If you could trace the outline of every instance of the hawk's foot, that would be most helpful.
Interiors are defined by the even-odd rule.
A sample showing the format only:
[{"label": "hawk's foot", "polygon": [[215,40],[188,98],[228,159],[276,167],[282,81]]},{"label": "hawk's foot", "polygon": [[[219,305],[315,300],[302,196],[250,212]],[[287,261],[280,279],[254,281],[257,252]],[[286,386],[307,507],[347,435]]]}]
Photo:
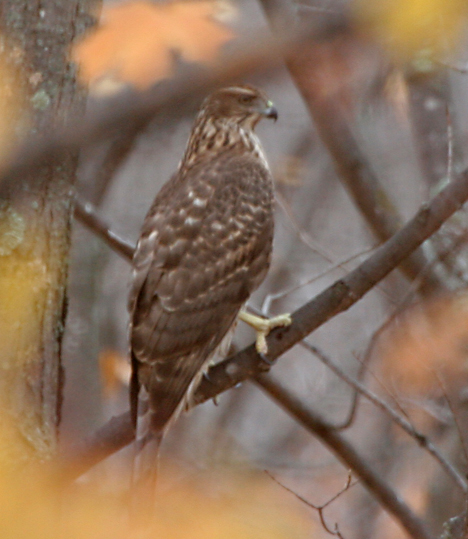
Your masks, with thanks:
[{"label": "hawk's foot", "polygon": [[290,325],[292,321],[291,315],[287,313],[276,316],[269,319],[261,317],[242,311],[239,314],[239,319],[251,326],[256,332],[256,349],[259,354],[263,355],[267,353],[268,349],[266,339],[271,330],[277,327],[285,327]]}]

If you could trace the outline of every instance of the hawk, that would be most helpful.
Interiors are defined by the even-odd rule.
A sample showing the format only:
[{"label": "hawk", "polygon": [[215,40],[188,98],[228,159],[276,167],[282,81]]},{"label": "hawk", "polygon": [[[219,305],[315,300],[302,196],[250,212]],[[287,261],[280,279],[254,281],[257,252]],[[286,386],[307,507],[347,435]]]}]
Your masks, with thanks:
[{"label": "hawk", "polygon": [[240,311],[248,298],[264,279],[270,263],[273,235],[273,186],[271,172],[254,128],[262,118],[277,119],[277,110],[263,92],[249,85],[240,85],[217,90],[204,101],[193,126],[185,153],[176,172],[160,191],[146,216],[133,260],[133,281],[129,302],[132,373],[131,390],[131,410],[140,449],[151,440],[160,440],[170,424],[183,408],[189,406],[193,393],[210,364],[222,359],[226,354],[238,316],[258,330],[257,349],[266,353],[265,336],[272,327],[290,324],[289,314],[267,320]]}]

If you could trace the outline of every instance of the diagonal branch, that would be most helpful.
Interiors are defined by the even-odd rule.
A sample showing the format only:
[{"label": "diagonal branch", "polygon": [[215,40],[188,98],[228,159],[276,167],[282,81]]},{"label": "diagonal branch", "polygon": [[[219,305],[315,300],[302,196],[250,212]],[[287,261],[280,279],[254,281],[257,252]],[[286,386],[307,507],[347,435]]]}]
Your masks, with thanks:
[{"label": "diagonal branch", "polygon": [[[382,242],[386,241],[398,231],[402,223],[399,213],[362,151],[354,133],[352,125],[355,114],[352,94],[356,91],[356,55],[366,54],[366,47],[352,31],[346,33],[342,33],[326,43],[312,48],[297,49],[291,54],[285,55],[286,66],[307,107],[322,141],[333,159],[339,178],[376,237]],[[276,35],[280,36],[298,24],[298,19],[288,0],[259,0]],[[402,265],[402,270],[410,279],[414,279],[424,271],[428,262],[421,250],[412,254]],[[421,284],[421,290],[425,292],[444,286],[435,272],[430,269],[425,271],[425,277]],[[365,77],[360,76],[359,94],[362,99],[369,84],[369,75],[366,71]]]},{"label": "diagonal branch", "polygon": [[[270,360],[276,359],[330,319],[353,305],[394,269],[441,226],[468,198],[468,170],[465,170],[459,177],[433,198],[430,204],[423,204],[419,211],[398,233],[377,249],[373,255],[346,276],[327,288],[292,314],[293,322],[289,327],[274,329],[267,338]],[[234,356],[225,360],[209,370],[209,380],[203,380],[195,396],[195,403],[201,403],[217,395],[221,392],[261,372],[255,346],[251,345]]]},{"label": "diagonal branch", "polygon": [[68,127],[61,129],[52,129],[48,137],[40,136],[32,137],[26,141],[6,165],[0,173],[0,195],[4,194],[20,178],[28,172],[33,171],[38,164],[62,156],[109,137],[126,132],[134,134],[148,125],[148,120],[160,114],[161,127],[170,125],[169,118],[180,118],[192,110],[210,90],[221,85],[244,78],[253,73],[264,73],[281,65],[283,54],[287,54],[299,47],[303,48],[341,32],[347,21],[341,16],[329,16],[306,26],[296,27],[280,38],[271,36],[269,31],[258,30],[253,39],[245,39],[242,45],[224,57],[209,70],[187,68],[182,74],[169,81],[165,81],[144,92],[127,92],[106,101],[101,110],[89,118],[71,117],[67,120]]},{"label": "diagonal branch", "polygon": [[114,250],[127,260],[131,262],[135,247],[132,244],[121,238],[111,230],[109,226],[98,216],[96,209],[91,203],[82,201],[78,196],[75,198],[74,217],[100,237]]},{"label": "diagonal branch", "polygon": [[351,468],[353,472],[381,504],[384,509],[394,517],[413,539],[431,539],[431,535],[424,524],[397,495],[364,460],[333,426],[324,421],[320,416],[309,408],[305,407],[301,401],[293,396],[269,375],[262,375],[255,378],[255,383],[289,414],[324,443],[347,468]]},{"label": "diagonal branch", "polygon": [[133,442],[134,438],[134,432],[132,424],[130,411],[112,418],[103,426],[99,428],[96,432],[82,440],[63,455],[59,456],[60,477],[61,481],[65,484],[75,480],[97,464],[112,454]]},{"label": "diagonal branch", "polygon": [[[270,360],[274,360],[298,343],[310,333],[333,317],[349,308],[360,299],[395,268],[406,257],[442,226],[447,219],[468,200],[468,169],[431,200],[431,204],[424,204],[414,217],[397,234],[376,250],[373,255],[342,279],[337,281],[292,314],[293,322],[289,327],[274,329],[267,338]],[[265,363],[260,361],[253,344],[233,356],[212,367],[209,372],[209,378],[203,379],[195,395],[195,405],[212,398],[242,382],[261,373],[265,368]],[[77,462],[90,459],[90,455],[97,450],[99,458],[93,460],[93,465],[131,442],[133,434],[126,413],[112,420],[111,436],[105,426],[87,443],[83,444],[77,452],[76,458]],[[70,477],[75,478],[76,474],[72,473]]]},{"label": "diagonal branch", "polygon": [[[332,317],[346,310],[360,299],[412,252],[437,230],[458,209],[468,200],[468,170],[466,170],[428,203],[424,204],[407,225],[383,245],[361,265],[293,313],[293,323],[287,328],[276,329],[267,338],[270,359],[275,359]],[[70,480],[75,478],[92,465],[131,442],[134,436],[128,413],[114,418],[78,449],[72,459],[68,459],[64,466],[64,478]],[[209,369],[209,378],[202,381],[195,396],[196,404],[214,397],[248,378],[258,376],[265,368],[264,362],[260,361],[253,344],[230,358]],[[377,488],[377,498],[390,512],[403,511],[399,520],[413,538],[425,539],[429,537],[426,531],[412,521],[406,506],[398,508],[401,502],[386,484],[383,490],[375,486],[375,482],[380,480],[368,469],[360,470],[353,467],[354,451],[349,445],[342,455],[340,445],[334,445],[334,450],[355,472],[369,488]],[[318,436],[321,428],[313,433]],[[338,434],[334,432],[333,441]]]}]

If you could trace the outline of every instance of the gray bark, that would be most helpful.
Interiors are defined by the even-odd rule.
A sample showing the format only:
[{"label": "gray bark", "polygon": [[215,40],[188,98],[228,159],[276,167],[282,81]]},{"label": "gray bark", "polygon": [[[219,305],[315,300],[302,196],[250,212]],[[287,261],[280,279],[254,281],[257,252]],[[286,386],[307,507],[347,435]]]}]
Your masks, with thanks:
[{"label": "gray bark", "polygon": [[[0,205],[0,332],[0,391],[5,420],[12,419],[24,443],[25,457],[48,458],[55,452],[60,415],[63,374],[61,363],[61,345],[66,312],[66,286],[74,180],[77,166],[77,154],[68,154],[59,160],[44,162],[32,175],[19,179],[3,190]],[[0,5],[0,31],[3,38],[3,61],[7,68],[16,72],[10,94],[20,96],[22,112],[14,125],[15,135],[25,136],[29,133],[46,133],[50,126],[66,125],[68,116],[84,110],[85,94],[76,86],[76,69],[67,59],[69,44],[93,21],[89,15],[93,0],[41,0],[5,0]]]}]

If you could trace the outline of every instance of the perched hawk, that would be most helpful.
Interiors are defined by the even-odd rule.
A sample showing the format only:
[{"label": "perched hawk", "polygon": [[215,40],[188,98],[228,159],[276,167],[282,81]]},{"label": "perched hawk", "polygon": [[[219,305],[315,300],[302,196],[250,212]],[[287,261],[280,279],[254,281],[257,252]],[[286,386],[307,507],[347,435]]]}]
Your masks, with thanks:
[{"label": "perched hawk", "polygon": [[[185,154],[176,173],[160,190],[145,219],[133,261],[133,284],[129,301],[131,356],[133,372],[131,386],[131,405],[133,421],[137,424],[137,442],[142,447],[152,438],[160,439],[171,421],[190,403],[190,399],[208,365],[225,356],[240,311],[248,298],[263,280],[269,267],[273,236],[273,202],[272,177],[261,146],[253,130],[262,117],[277,119],[277,111],[263,92],[249,85],[240,85],[215,91],[204,102],[194,124]],[[267,321],[242,312],[242,318],[259,331],[258,350],[265,351],[265,336],[273,326],[289,324],[288,315]]]}]

